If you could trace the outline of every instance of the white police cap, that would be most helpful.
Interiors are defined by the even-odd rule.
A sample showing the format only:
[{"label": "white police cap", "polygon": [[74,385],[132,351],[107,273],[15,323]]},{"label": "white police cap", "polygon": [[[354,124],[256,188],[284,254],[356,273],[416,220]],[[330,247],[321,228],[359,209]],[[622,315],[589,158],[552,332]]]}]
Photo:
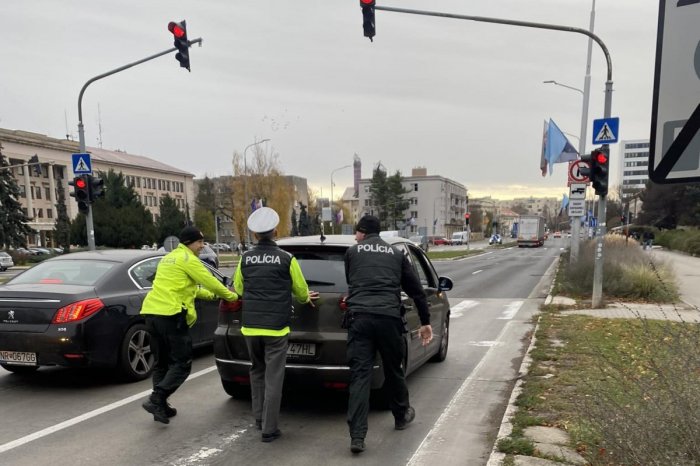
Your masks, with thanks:
[{"label": "white police cap", "polygon": [[279,222],[279,216],[276,211],[268,207],[263,207],[255,210],[249,217],[247,221],[247,225],[250,230],[255,233],[264,233],[275,229]]}]

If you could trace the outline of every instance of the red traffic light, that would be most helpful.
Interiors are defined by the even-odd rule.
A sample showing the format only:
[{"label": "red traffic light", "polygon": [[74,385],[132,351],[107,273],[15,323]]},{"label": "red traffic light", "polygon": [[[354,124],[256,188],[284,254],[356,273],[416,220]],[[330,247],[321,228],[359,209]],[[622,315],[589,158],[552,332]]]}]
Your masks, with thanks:
[{"label": "red traffic light", "polygon": [[186,35],[186,30],[177,23],[175,22],[170,22],[168,25],[168,30],[173,34],[175,38],[179,39],[185,37]]},{"label": "red traffic light", "polygon": [[606,154],[603,152],[595,152],[594,155],[595,160],[597,164],[605,164],[608,162],[608,158]]},{"label": "red traffic light", "polygon": [[82,189],[86,188],[87,184],[85,180],[82,178],[76,178],[75,183],[75,187]]},{"label": "red traffic light", "polygon": [[370,6],[375,6],[375,0],[360,0],[361,5]]},{"label": "red traffic light", "polygon": [[468,212],[464,214],[464,218],[466,219],[470,218],[470,213]]}]

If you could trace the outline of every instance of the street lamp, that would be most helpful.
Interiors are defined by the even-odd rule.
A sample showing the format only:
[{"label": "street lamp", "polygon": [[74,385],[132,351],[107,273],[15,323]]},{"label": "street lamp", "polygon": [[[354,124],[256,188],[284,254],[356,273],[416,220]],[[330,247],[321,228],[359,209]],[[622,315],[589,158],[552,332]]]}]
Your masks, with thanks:
[{"label": "street lamp", "polygon": [[335,220],[334,222],[333,205],[334,200],[333,197],[333,189],[334,185],[333,178],[333,174],[338,171],[343,169],[352,167],[353,166],[349,164],[335,169],[331,171],[331,177],[330,175],[331,183],[331,197],[330,201],[331,213],[331,231],[334,235],[335,231],[334,230],[334,226]]},{"label": "street lamp", "polygon": [[436,232],[436,222],[437,224],[436,211],[435,202],[439,200],[442,201],[442,196],[433,199],[433,220],[432,218],[433,225],[432,232],[433,230],[433,236],[435,236]]},{"label": "street lamp", "polygon": [[[264,139],[257,142],[252,143],[245,147],[244,152],[244,199],[245,205],[244,209],[245,215],[244,222],[247,218],[248,202],[247,181],[247,164],[246,153],[249,148],[260,144],[266,142],[270,141],[270,139]],[[247,239],[248,244],[251,242],[250,233],[249,229],[246,226]]]}]

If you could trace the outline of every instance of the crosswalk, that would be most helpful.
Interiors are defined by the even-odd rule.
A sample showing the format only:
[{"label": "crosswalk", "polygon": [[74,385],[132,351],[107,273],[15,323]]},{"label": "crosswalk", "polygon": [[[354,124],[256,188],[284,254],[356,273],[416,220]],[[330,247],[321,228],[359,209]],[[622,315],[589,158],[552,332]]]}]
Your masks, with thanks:
[{"label": "crosswalk", "polygon": [[462,300],[454,304],[450,305],[451,313],[450,315],[451,319],[458,319],[464,316],[468,311],[477,309],[481,306],[482,308],[487,307],[490,309],[497,307],[500,311],[500,315],[495,319],[502,320],[510,320],[514,318],[524,303],[524,300],[504,301],[494,306],[494,300],[483,301],[475,300]]}]

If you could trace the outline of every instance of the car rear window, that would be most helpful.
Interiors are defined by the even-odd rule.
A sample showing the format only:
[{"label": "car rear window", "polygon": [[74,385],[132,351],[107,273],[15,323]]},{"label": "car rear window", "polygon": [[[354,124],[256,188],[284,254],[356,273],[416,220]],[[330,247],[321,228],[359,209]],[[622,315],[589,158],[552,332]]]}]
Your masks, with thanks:
[{"label": "car rear window", "polygon": [[8,284],[52,284],[93,285],[110,270],[119,264],[117,262],[86,260],[61,260],[59,261],[48,261],[40,263],[9,281]]},{"label": "car rear window", "polygon": [[344,260],[345,248],[317,247],[313,248],[309,247],[283,247],[283,249],[293,254],[298,262],[309,287],[315,291],[326,292],[344,292],[347,288],[344,265]]}]

